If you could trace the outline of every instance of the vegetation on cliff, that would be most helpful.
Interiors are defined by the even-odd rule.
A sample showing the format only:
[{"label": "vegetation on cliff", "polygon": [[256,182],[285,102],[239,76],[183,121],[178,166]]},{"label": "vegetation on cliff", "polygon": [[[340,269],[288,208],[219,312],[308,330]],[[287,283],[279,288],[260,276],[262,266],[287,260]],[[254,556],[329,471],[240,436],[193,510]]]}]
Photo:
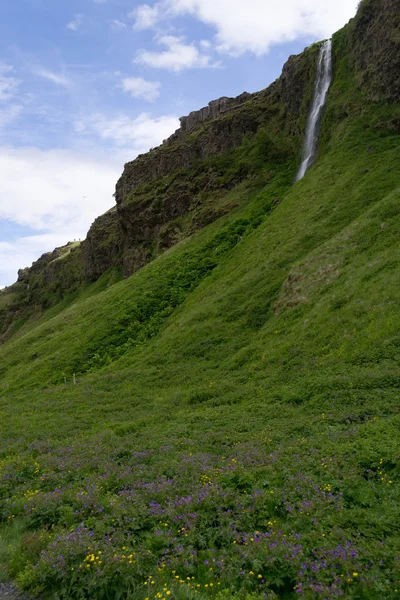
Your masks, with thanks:
[{"label": "vegetation on cliff", "polygon": [[[26,321],[0,349],[0,419],[2,424],[0,466],[1,521],[0,556],[3,574],[42,598],[70,600],[153,599],[245,600],[306,598],[395,599],[400,592],[399,348],[400,156],[399,129],[400,107],[395,98],[368,96],[350,47],[369,4],[363,1],[359,17],[334,36],[334,76],[323,123],[319,159],[302,181],[293,185],[300,143],[293,134],[267,125],[224,156],[211,158],[128,193],[121,204],[134,207],[138,200],[153,206],[172,187],[177,190],[213,171],[212,183],[201,205],[161,225],[147,265],[121,281],[120,266],[112,266],[95,282],[84,286],[36,318]],[[379,20],[398,2],[368,0],[381,8]],[[209,211],[216,211],[216,218],[194,226]],[[167,232],[173,242],[166,251],[160,241]],[[13,303],[0,293],[0,303]],[[188,198],[197,193],[188,186]]]}]

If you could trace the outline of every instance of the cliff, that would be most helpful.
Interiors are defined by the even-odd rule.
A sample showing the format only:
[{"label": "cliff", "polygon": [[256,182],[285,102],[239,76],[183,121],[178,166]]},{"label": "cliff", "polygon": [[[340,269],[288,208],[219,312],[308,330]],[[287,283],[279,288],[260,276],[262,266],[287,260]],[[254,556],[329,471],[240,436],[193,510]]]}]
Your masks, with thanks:
[{"label": "cliff", "polygon": [[[55,304],[87,283],[96,280],[110,268],[122,265],[125,276],[130,275],[171,246],[235,208],[229,201],[220,203],[220,197],[245,179],[254,176],[254,170],[244,161],[233,160],[235,168],[231,168],[229,157],[244,141],[253,138],[263,127],[264,159],[273,156],[278,160],[296,157],[312,91],[317,49],[315,45],[298,56],[292,56],[285,65],[281,78],[263,91],[253,94],[244,93],[236,98],[223,98],[210,102],[208,106],[181,118],[181,127],[159,147],[126,164],[122,175],[116,186],[116,206],[94,221],[84,241],[80,244],[71,243],[43,255],[31,267],[19,270],[18,284],[10,288],[8,296],[13,298],[17,316],[28,307],[41,309]],[[7,308],[0,320],[0,329],[6,336],[10,331],[9,301]],[[275,134],[281,130],[285,132],[285,141],[280,140]]]},{"label": "cliff", "polygon": [[92,281],[96,280],[109,268],[118,264],[120,257],[123,240],[121,234],[116,207],[115,206],[103,215],[97,218],[92,225],[82,245],[82,256],[84,277],[86,281]]},{"label": "cliff", "polygon": [[210,102],[207,106],[199,110],[193,111],[187,116],[180,117],[180,128],[167,140],[163,143],[170,143],[179,137],[183,133],[198,128],[203,122],[214,119],[228,112],[231,112],[248,100],[251,96],[251,94],[245,92],[235,98],[223,97]]},{"label": "cliff", "polygon": [[382,0],[378,2],[369,0],[363,0],[360,4],[357,15],[351,23],[348,39],[349,54],[351,58],[357,82],[367,96],[374,101],[383,101],[398,102],[400,98],[400,3],[396,0]]},{"label": "cliff", "polygon": [[[237,203],[229,201],[229,191],[239,185],[265,186],[283,167],[294,170],[299,154],[312,95],[319,45],[315,44],[297,56],[291,56],[283,68],[280,78],[267,88],[254,94],[244,93],[235,98],[222,97],[180,119],[180,128],[160,146],[126,164],[116,187],[116,206],[94,221],[83,244],[75,247],[69,246],[44,255],[29,268],[19,272],[18,289],[8,297],[18,298],[15,302],[43,308],[56,303],[70,293],[99,278],[110,268],[121,267],[125,276],[129,276],[172,246],[215,220],[237,208]],[[355,83],[364,98],[374,102],[395,102],[400,98],[399,17],[400,13],[398,0],[364,0],[361,4],[357,16],[334,37],[334,56],[344,52]],[[340,96],[337,111],[331,118],[344,118],[350,109]],[[325,147],[327,132],[323,133],[322,148]],[[8,300],[2,312],[11,310]]]},{"label": "cliff", "polygon": [[[290,57],[279,79],[263,91],[253,94],[244,93],[236,98],[223,98],[211,102],[207,107],[181,118],[181,127],[161,146],[125,165],[123,173],[116,187],[117,213],[123,242],[122,259],[125,274],[129,275],[149,261],[156,251],[164,250],[197,229],[226,213],[227,209],[217,210],[206,201],[218,190],[227,190],[252,175],[252,167],[243,161],[242,166],[231,178],[222,176],[228,171],[225,164],[219,172],[216,157],[228,156],[242,146],[244,139],[251,139],[262,129],[266,144],[271,146],[266,152],[265,161],[273,152],[286,160],[298,154],[313,86],[318,45],[314,45],[297,56]],[[186,232],[182,232],[179,221],[183,216],[197,213],[202,206],[206,213],[195,219]],[[279,132],[285,139],[283,150]]]},{"label": "cliff", "polygon": [[122,203],[131,191],[144,184],[169,175],[178,169],[191,168],[195,162],[220,154],[226,153],[240,145],[244,137],[253,135],[263,123],[275,130],[280,126],[288,135],[301,137],[306,114],[312,94],[318,46],[314,45],[297,56],[291,56],[283,68],[281,77],[266,89],[253,94],[244,93],[236,98],[223,98],[210,102],[208,106],[179,119],[182,126],[159,147],[126,164],[122,175],[116,186],[116,204]]}]

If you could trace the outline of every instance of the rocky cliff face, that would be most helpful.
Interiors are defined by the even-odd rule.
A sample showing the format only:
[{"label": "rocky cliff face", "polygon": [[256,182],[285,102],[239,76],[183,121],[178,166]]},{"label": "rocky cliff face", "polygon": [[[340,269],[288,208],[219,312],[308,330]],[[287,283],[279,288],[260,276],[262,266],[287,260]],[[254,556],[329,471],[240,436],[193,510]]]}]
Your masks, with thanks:
[{"label": "rocky cliff face", "polygon": [[180,127],[174,135],[166,141],[167,143],[172,141],[177,138],[181,134],[198,128],[206,121],[215,119],[227,113],[233,111],[251,98],[251,94],[245,92],[235,98],[223,97],[210,102],[208,106],[196,111],[192,111],[188,116],[184,116],[180,118]]},{"label": "rocky cliff face", "polygon": [[[201,165],[206,165],[211,157],[227,155],[242,144],[244,138],[251,138],[263,127],[274,135],[280,131],[293,141],[292,152],[298,151],[309,105],[312,94],[318,46],[307,49],[300,55],[291,57],[285,66],[281,78],[264,90],[254,94],[245,93],[235,98],[224,98],[211,102],[207,107],[181,118],[181,128],[158,148],[125,165],[124,171],[116,187],[117,212],[122,236],[122,258],[125,275],[130,274],[148,262],[154,253],[155,242],[159,250],[166,249],[180,239],[181,233],[177,227],[166,227],[167,224],[195,210],[203,200],[199,197],[205,190],[212,191],[221,186],[215,186],[215,173],[208,171],[205,177]],[[198,227],[219,217],[222,211],[210,210],[196,221]],[[234,183],[247,176],[243,171]],[[200,171],[200,176],[192,170]]]},{"label": "rocky cliff face", "polygon": [[52,252],[44,254],[33,264],[31,268],[19,272],[19,283],[26,283],[26,290],[27,300],[32,303],[41,305],[45,307],[50,306],[63,298],[65,294],[76,290],[81,284],[84,279],[84,273],[82,259],[81,246],[81,242],[70,242],[65,246],[57,248]]},{"label": "rocky cliff face", "polygon": [[[21,312],[23,306],[50,306],[86,282],[97,280],[110,266],[123,265],[125,275],[129,275],[146,264],[156,256],[185,237],[230,211],[233,206],[220,200],[228,190],[255,173],[249,161],[243,158],[251,150],[261,152],[261,163],[275,157],[292,160],[299,153],[313,91],[319,45],[314,45],[299,55],[290,57],[283,69],[281,77],[266,89],[254,94],[243,93],[236,98],[220,98],[180,119],[181,127],[159,147],[126,164],[123,173],[116,186],[116,207],[94,221],[82,245],[71,244],[44,255],[29,268],[19,271],[18,283],[7,291],[0,306],[0,329],[10,329],[13,319],[9,314]],[[396,102],[400,101],[400,0],[362,0],[357,16],[338,34],[357,83],[368,100]],[[248,140],[256,140],[252,147]]]},{"label": "rocky cliff face", "polygon": [[236,98],[223,98],[211,102],[207,107],[180,118],[181,126],[163,145],[126,164],[122,175],[116,186],[116,199],[118,206],[125,200],[131,191],[144,184],[169,175],[178,169],[191,168],[197,161],[228,152],[241,144],[244,137],[254,134],[260,126],[272,119],[276,122],[279,113],[279,125],[289,134],[295,135],[301,132],[298,121],[302,107],[307,110],[309,101],[312,95],[312,88],[315,76],[315,64],[317,56],[317,47],[310,47],[298,56],[291,56],[283,68],[282,76],[274,83],[263,91],[253,94],[244,93]]},{"label": "rocky cliff face", "polygon": [[369,98],[375,101],[384,100],[395,102],[400,101],[400,0],[362,0],[357,15],[350,25],[349,32],[349,53],[353,61],[358,83]]},{"label": "rocky cliff face", "polygon": [[84,278],[87,281],[95,281],[109,268],[118,264],[120,257],[123,244],[122,233],[119,223],[116,207],[114,207],[104,214],[95,220],[90,229],[85,240],[82,244],[82,255]]},{"label": "rocky cliff face", "polygon": [[[284,68],[281,78],[265,90],[255,94],[244,93],[236,98],[223,98],[210,102],[208,106],[181,118],[181,128],[159,147],[126,164],[122,175],[116,186],[116,207],[96,219],[82,244],[71,243],[41,256],[31,267],[19,270],[18,284],[10,292],[17,297],[16,306],[28,305],[46,307],[59,301],[67,294],[76,290],[86,282],[95,281],[110,267],[123,265],[125,275],[129,275],[144,266],[153,258],[185,237],[230,211],[232,207],[229,202],[216,206],[215,199],[248,176],[247,170],[241,166],[227,177],[226,173],[228,162],[219,168],[209,162],[209,158],[227,155],[242,144],[244,138],[251,138],[263,126],[276,131],[286,131],[288,136],[296,137],[301,133],[312,91],[317,48],[309,48],[300,55],[291,57]],[[6,331],[11,327],[8,318]],[[181,220],[189,217],[186,223]]]},{"label": "rocky cliff face", "polygon": [[76,291],[84,281],[84,273],[80,242],[71,242],[66,245],[44,254],[28,268],[20,269],[18,273],[18,279],[16,283],[1,292],[0,305],[0,342],[14,333],[14,329],[19,320],[24,321],[37,311],[52,306],[64,298],[66,294]]}]

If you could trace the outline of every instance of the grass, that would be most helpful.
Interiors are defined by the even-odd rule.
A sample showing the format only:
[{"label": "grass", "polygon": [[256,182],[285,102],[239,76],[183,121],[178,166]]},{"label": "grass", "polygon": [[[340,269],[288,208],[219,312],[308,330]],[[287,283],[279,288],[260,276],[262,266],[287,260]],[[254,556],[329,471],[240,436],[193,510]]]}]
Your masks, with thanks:
[{"label": "grass", "polygon": [[[340,37],[335,38],[336,74],[324,120],[320,160],[302,181],[292,186],[296,161],[288,157],[266,187],[257,190],[244,183],[230,191],[229,202],[241,198],[236,209],[166,252],[130,278],[118,282],[112,273],[37,321],[29,323],[0,350],[1,394],[0,514],[2,575],[42,598],[88,600],[165,598],[267,599],[395,599],[399,593],[400,520],[399,364],[400,156],[398,133],[383,125],[399,113],[399,106],[367,103],[353,87]],[[77,385],[72,385],[72,372],[77,373]]]}]

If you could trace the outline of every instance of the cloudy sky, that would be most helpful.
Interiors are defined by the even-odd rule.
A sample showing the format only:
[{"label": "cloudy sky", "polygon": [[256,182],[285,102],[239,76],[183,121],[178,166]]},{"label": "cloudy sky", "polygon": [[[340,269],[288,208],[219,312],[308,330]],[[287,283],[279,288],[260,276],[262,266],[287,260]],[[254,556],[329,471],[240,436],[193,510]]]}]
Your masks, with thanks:
[{"label": "cloudy sky", "polygon": [[15,282],[17,269],[29,265],[42,253],[73,239],[83,238],[93,219],[112,206],[115,183],[127,161],[157,145],[178,127],[178,117],[205,105],[211,100],[224,95],[233,96],[262,89],[279,76],[283,64],[290,54],[301,52],[310,43],[327,37],[347,22],[355,13],[357,0],[175,0],[144,3],[129,0],[5,0],[0,3],[0,287]]}]

